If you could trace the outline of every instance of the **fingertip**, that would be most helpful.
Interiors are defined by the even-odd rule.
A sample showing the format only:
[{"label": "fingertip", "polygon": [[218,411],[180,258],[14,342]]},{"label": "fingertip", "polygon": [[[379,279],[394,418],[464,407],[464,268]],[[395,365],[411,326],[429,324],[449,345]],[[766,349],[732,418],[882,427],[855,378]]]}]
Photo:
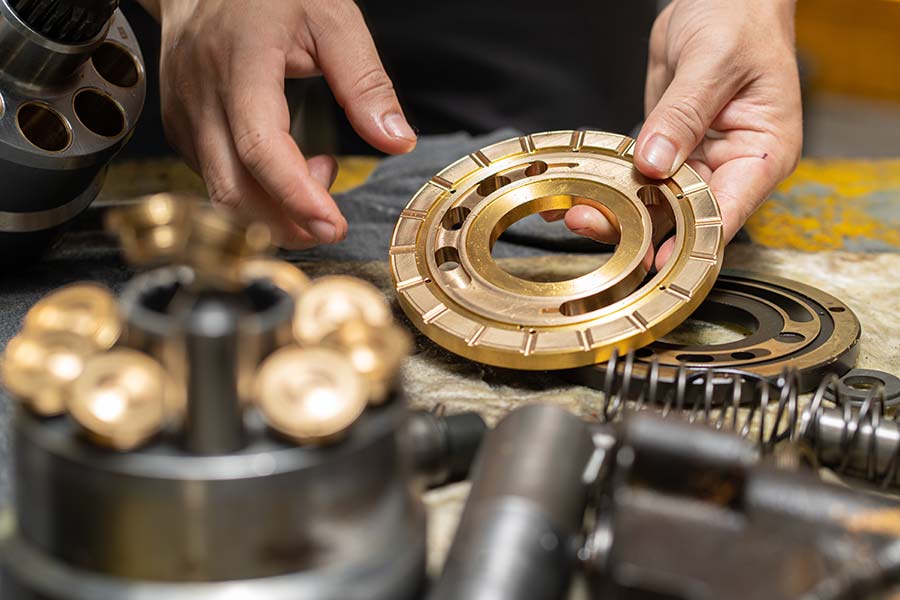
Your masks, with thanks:
[{"label": "fingertip", "polygon": [[406,154],[414,150],[417,144],[418,138],[416,133],[403,114],[399,112],[391,112],[386,115],[374,117],[379,132],[379,136],[369,135],[364,135],[373,146],[382,151],[393,155]]},{"label": "fingertip", "polygon": [[338,174],[338,162],[333,156],[327,155],[318,155],[307,159],[308,168],[312,177],[322,185],[326,190],[330,190]]},{"label": "fingertip", "polygon": [[673,237],[662,243],[656,254],[655,263],[656,270],[662,270],[673,254],[675,242],[675,238]]},{"label": "fingertip", "polygon": [[586,236],[604,243],[614,243],[618,241],[619,232],[601,212],[591,206],[579,205],[568,210],[565,216],[565,225],[575,233]]},{"label": "fingertip", "polygon": [[652,133],[640,137],[635,149],[634,158],[634,164],[642,174],[653,179],[663,179],[671,177],[680,165],[677,145],[667,136],[657,133]]}]

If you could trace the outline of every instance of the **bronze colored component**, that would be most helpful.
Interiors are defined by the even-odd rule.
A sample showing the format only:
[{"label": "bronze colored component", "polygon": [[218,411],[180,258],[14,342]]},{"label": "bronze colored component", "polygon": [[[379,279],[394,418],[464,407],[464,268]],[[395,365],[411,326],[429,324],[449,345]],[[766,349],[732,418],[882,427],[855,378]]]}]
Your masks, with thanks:
[{"label": "bronze colored component", "polygon": [[92,342],[98,350],[106,350],[112,347],[119,339],[122,329],[122,323],[117,301],[110,291],[102,285],[83,283],[63,287],[46,296],[33,306],[26,315],[23,327],[24,331],[53,331],[68,332],[82,337]]},{"label": "bronze colored component", "polygon": [[158,194],[139,199],[127,206],[110,210],[106,217],[106,228],[119,237],[126,259],[133,264],[142,265],[160,264],[177,262],[183,254],[188,231],[191,226],[191,215],[200,202],[198,198],[169,194]]},{"label": "bronze colored component", "polygon": [[253,223],[246,226],[201,200],[190,196],[167,194],[158,194],[140,199],[128,206],[110,211],[107,217],[107,227],[119,236],[126,256],[130,262],[138,265],[183,263],[194,267],[200,280],[218,285],[233,286],[240,282],[239,271],[240,262],[263,253],[271,247],[271,236],[268,227],[260,223]]},{"label": "bronze colored component", "polygon": [[[393,233],[390,255],[392,276],[401,306],[415,325],[435,342],[467,358],[499,366],[526,369],[558,369],[594,364],[608,358],[614,350],[627,351],[644,345],[670,332],[697,307],[711,288],[720,269],[724,244],[720,210],[706,183],[686,165],[669,180],[656,181],[645,178],[633,166],[634,140],[624,136],[590,131],[539,133],[494,144],[458,161],[428,181],[405,208]],[[534,213],[571,208],[584,203],[604,212],[620,230],[620,240],[612,258],[597,271],[563,282],[537,282],[518,278],[501,269],[490,255],[495,241],[513,223]],[[654,235],[648,206],[670,211],[676,229],[675,250],[666,267],[642,286]]]},{"label": "bronze colored component", "polygon": [[302,296],[297,303],[294,325],[295,337],[301,345],[317,344],[327,335],[338,330],[345,323],[356,320],[360,320],[373,327],[382,327],[392,323],[393,319],[389,304],[381,292],[371,284],[353,277],[341,276],[327,276],[315,280]]},{"label": "bronze colored component", "polygon": [[255,280],[267,280],[296,300],[310,286],[310,280],[304,272],[289,262],[273,258],[261,257],[247,260],[242,263],[240,269],[242,282],[249,283]]},{"label": "bronze colored component", "polygon": [[91,439],[100,445],[120,451],[128,451],[143,445],[161,430],[164,424],[167,405],[177,404],[178,389],[170,377],[159,363],[143,353],[129,349],[116,349],[104,354],[97,354],[87,360],[82,374],[73,384],[68,409],[71,416],[84,430]]},{"label": "bronze colored component", "polygon": [[[733,271],[724,271],[710,293],[691,318],[669,336],[635,352],[633,377],[646,379],[652,361],[659,363],[658,381],[663,385],[674,383],[679,366],[700,369],[739,369],[774,381],[788,369],[797,370],[800,392],[812,391],[828,373],[843,374],[855,364],[861,330],[858,319],[847,305],[829,294],[805,284],[776,277]],[[714,339],[688,344],[678,342],[681,331],[697,330],[705,324],[717,324],[736,334],[739,338],[720,341]],[[589,385],[602,388],[607,364],[585,368],[577,377]]]},{"label": "bronze colored component", "polygon": [[337,441],[356,421],[366,408],[367,398],[364,380],[345,356],[336,351],[322,348],[302,349],[294,345],[277,351],[265,361],[258,372],[256,386],[256,401],[268,424],[284,436],[300,444],[322,445]]},{"label": "bronze colored component", "polygon": [[324,338],[322,344],[340,351],[346,355],[354,367],[367,380],[369,404],[379,405],[386,401],[393,387],[404,359],[409,355],[412,345],[409,334],[403,329],[396,325],[374,328],[362,321],[357,320],[346,323],[337,330]]},{"label": "bronze colored component", "polygon": [[185,247],[185,262],[193,267],[198,277],[215,285],[233,286],[241,283],[240,267],[244,260],[265,253],[271,246],[271,236],[269,228],[260,222],[244,226],[224,213],[207,206],[195,212]]},{"label": "bronze colored component", "polygon": [[8,343],[3,356],[2,371],[4,384],[25,406],[38,415],[46,417],[58,416],[64,413],[72,384],[82,373],[85,361],[97,350],[90,340],[72,332],[38,330],[22,332]]}]

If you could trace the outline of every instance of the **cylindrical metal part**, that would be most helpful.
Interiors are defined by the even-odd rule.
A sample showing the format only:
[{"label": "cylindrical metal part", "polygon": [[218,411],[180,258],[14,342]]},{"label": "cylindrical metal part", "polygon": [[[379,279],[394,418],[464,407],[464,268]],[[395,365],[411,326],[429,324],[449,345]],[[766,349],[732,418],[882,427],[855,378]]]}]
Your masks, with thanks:
[{"label": "cylindrical metal part", "polygon": [[[125,324],[124,344],[143,351],[158,359],[181,385],[185,385],[186,380],[183,338],[183,322],[176,314],[174,302],[180,291],[192,285],[193,271],[185,267],[163,267],[134,277],[122,292],[120,303]],[[252,394],[252,378],[257,367],[272,351],[292,340],[294,302],[288,294],[274,286],[263,281],[253,281],[244,291],[252,310],[239,321],[239,353],[238,388],[241,399],[247,402]]]},{"label": "cylindrical metal part", "polygon": [[0,0],[0,175],[7,190],[0,198],[0,264],[20,264],[23,258],[40,254],[69,222],[82,212],[98,194],[109,162],[130,138],[143,107],[146,91],[143,61],[137,41],[121,11],[117,11],[95,36],[85,41],[70,44],[46,37],[28,25],[7,0]]},{"label": "cylindrical metal part", "polygon": [[203,455],[224,454],[241,449],[245,443],[243,408],[238,394],[239,352],[239,320],[245,311],[234,298],[212,294],[200,297],[185,316],[185,354],[187,361],[187,406],[184,428],[185,447],[190,453]]},{"label": "cylindrical metal part", "polygon": [[483,418],[476,413],[471,412],[447,416],[439,416],[429,411],[416,411],[411,413],[403,431],[403,440],[411,458],[414,471],[426,487],[437,487],[463,480],[467,477],[488,428]]},{"label": "cylindrical metal part", "polygon": [[385,600],[420,598],[424,575],[424,515],[420,503],[410,494],[407,473],[395,435],[406,412],[400,402],[367,411],[342,444],[325,449],[299,448],[275,439],[261,426],[248,430],[249,445],[238,454],[205,457],[186,454],[179,445],[163,439],[129,454],[110,453],[83,440],[68,419],[40,420],[21,410],[16,421],[17,533],[2,552],[6,569],[0,596],[20,600],[105,600],[155,597],[211,600],[230,595],[272,599]]},{"label": "cylindrical metal part", "polygon": [[843,470],[875,481],[887,477],[895,486],[900,477],[900,424],[893,419],[872,414],[876,409],[874,404],[868,414],[860,418],[858,408],[824,408],[816,415],[804,415],[805,419],[814,418],[814,422],[806,431],[822,465],[828,467],[839,467]]},{"label": "cylindrical metal part", "polygon": [[429,596],[430,600],[545,600],[563,598],[568,589],[574,564],[575,541],[581,532],[582,521],[588,498],[589,483],[583,475],[595,449],[587,426],[575,416],[557,407],[535,405],[517,410],[504,419],[483,443],[475,468],[472,489],[442,575]]},{"label": "cylindrical metal part", "polygon": [[664,491],[676,490],[681,496],[707,497],[711,488],[727,489],[730,498],[736,498],[742,491],[748,467],[759,462],[759,451],[751,444],[730,432],[700,426],[678,418],[666,418],[650,412],[631,416],[621,424],[618,443],[627,451],[619,451],[617,459],[621,467],[623,461],[628,460],[628,469],[624,471],[630,479]]}]

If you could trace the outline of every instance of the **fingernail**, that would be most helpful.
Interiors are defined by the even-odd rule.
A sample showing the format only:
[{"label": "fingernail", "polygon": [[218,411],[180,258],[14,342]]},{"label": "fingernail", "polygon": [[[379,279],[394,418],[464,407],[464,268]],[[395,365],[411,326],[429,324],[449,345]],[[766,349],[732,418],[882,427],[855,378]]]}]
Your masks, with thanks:
[{"label": "fingernail", "polygon": [[655,134],[650,139],[644,151],[644,158],[648,163],[667,177],[673,174],[676,167],[677,153],[677,149],[673,142],[664,136],[659,134]]},{"label": "fingernail", "polygon": [[326,221],[320,220],[313,220],[308,225],[310,232],[322,243],[333,243],[336,239],[336,229],[334,225]]},{"label": "fingernail", "polygon": [[384,126],[389,135],[396,138],[415,142],[417,138],[414,132],[403,115],[396,113],[388,114],[384,119]]}]

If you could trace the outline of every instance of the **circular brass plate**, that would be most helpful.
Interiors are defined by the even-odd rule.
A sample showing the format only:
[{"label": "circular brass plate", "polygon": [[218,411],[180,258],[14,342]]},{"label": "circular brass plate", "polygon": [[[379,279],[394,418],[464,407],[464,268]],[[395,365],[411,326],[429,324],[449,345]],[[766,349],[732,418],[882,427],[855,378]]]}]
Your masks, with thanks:
[{"label": "circular brass plate", "polygon": [[[621,352],[638,348],[668,333],[695,310],[711,288],[720,268],[724,244],[720,210],[707,185],[686,165],[669,180],[658,181],[645,178],[633,167],[633,138],[592,131],[564,131],[535,134],[494,144],[457,161],[427,182],[403,210],[392,237],[390,260],[393,280],[400,304],[413,323],[435,342],[460,355],[492,365],[535,370],[578,367],[606,360],[616,348]],[[516,277],[500,269],[490,254],[495,241],[512,222],[541,211],[564,209],[580,204],[591,205],[605,213],[620,228],[620,241],[611,260],[592,273],[564,282],[533,282]],[[651,248],[653,231],[648,205],[671,211],[676,233],[675,253],[664,268],[648,282],[641,284],[646,274],[644,259]]]}]

